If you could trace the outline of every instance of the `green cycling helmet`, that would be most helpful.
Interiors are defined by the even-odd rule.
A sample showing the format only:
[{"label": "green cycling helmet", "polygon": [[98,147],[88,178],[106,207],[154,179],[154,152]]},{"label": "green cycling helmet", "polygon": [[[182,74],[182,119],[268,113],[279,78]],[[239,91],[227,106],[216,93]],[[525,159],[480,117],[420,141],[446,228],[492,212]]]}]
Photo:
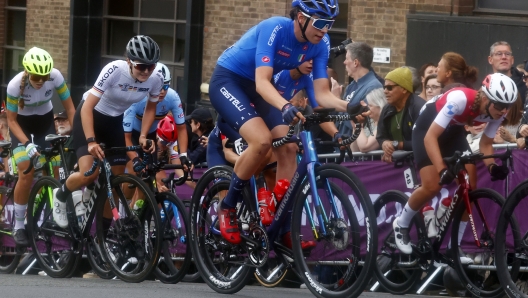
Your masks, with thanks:
[{"label": "green cycling helmet", "polygon": [[25,54],[22,62],[25,69],[28,73],[36,75],[46,75],[50,73],[53,67],[53,60],[49,53],[42,49],[37,47],[33,47]]}]

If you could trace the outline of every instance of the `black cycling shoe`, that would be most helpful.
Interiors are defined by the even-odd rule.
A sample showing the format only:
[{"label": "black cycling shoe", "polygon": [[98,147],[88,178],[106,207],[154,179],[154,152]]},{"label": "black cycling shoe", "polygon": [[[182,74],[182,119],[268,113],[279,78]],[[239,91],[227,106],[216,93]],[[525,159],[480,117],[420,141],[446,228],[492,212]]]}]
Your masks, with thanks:
[{"label": "black cycling shoe", "polygon": [[25,247],[29,246],[29,244],[27,234],[25,229],[19,229],[13,231],[13,237],[15,242],[17,246],[21,247]]}]

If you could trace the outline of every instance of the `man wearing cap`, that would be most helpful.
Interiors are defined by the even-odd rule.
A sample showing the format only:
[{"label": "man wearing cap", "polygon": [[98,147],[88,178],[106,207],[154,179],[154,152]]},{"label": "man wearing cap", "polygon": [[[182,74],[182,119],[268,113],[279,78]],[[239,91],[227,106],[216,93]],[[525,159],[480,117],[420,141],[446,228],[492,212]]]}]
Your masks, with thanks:
[{"label": "man wearing cap", "polygon": [[388,103],[381,112],[378,126],[376,139],[384,152],[382,160],[386,162],[392,162],[392,153],[396,150],[401,150],[412,151],[412,146],[411,139],[413,126],[419,115],[421,108],[426,102],[413,92],[412,72],[406,67],[400,67],[387,74],[385,78],[384,91]]},{"label": "man wearing cap", "polygon": [[[68,116],[65,110],[64,110],[55,115],[54,120],[55,128],[58,135],[66,136],[67,135],[71,137],[64,143],[64,148],[69,148],[68,152],[65,152],[66,163],[70,172],[73,171],[74,167],[77,162],[77,158],[75,152],[73,148],[73,139],[71,136],[72,128],[70,123],[68,119]],[[53,159],[54,167],[58,167],[60,160],[60,156],[55,156]],[[61,178],[55,173],[57,177]]]},{"label": "man wearing cap", "polygon": [[188,157],[194,164],[198,164],[206,161],[206,152],[208,136],[211,131],[214,127],[213,116],[208,108],[197,108],[189,115],[185,118],[191,125],[192,132],[193,134],[193,138],[189,147]]}]

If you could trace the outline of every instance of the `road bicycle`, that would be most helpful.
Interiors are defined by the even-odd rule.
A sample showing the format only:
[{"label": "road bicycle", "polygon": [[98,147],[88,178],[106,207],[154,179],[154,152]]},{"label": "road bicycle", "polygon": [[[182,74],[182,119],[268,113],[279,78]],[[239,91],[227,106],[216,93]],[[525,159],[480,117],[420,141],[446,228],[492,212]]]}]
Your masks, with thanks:
[{"label": "road bicycle", "polygon": [[[244,287],[254,269],[265,267],[271,252],[294,260],[297,273],[313,294],[319,297],[356,297],[362,292],[373,270],[374,250],[377,245],[377,234],[375,225],[370,224],[375,220],[372,204],[364,186],[352,172],[343,166],[332,164],[320,165],[311,135],[308,129],[311,125],[329,121],[342,121],[351,119],[349,115],[329,115],[324,111],[307,117],[298,138],[289,139],[293,133],[293,126],[285,139],[273,143],[275,147],[287,142],[294,142],[302,146],[303,154],[290,185],[279,206],[270,226],[266,227],[261,224],[257,209],[256,184],[252,183],[244,189],[242,199],[237,205],[237,212],[242,240],[240,245],[233,245],[222,239],[217,225],[216,207],[228,189],[231,171],[222,166],[210,168],[199,180],[192,197],[191,208],[191,247],[198,268],[205,281],[211,288],[220,293],[235,293]],[[291,251],[277,240],[286,217],[290,216],[288,210],[292,210],[291,234],[293,245]],[[303,251],[300,239],[313,241],[318,245],[310,251]],[[352,137],[343,141],[342,145],[347,145],[356,140]]]},{"label": "road bicycle", "polygon": [[[105,158],[101,160],[94,160],[94,165],[83,175],[90,176],[101,166],[101,170],[89,200],[86,204],[86,213],[78,219],[72,199],[68,198],[66,204],[68,227],[64,228],[59,227],[53,220],[53,189],[60,187],[59,182],[50,177],[42,177],[35,184],[30,193],[28,210],[34,210],[28,216],[31,246],[41,267],[50,277],[64,277],[68,275],[80,260],[87,241],[96,241],[104,260],[114,274],[126,282],[141,282],[150,274],[158,260],[161,242],[159,210],[154,195],[143,181],[137,177],[129,174],[112,175],[109,162]],[[130,208],[122,189],[133,188],[144,201],[143,207],[135,212]],[[133,151],[141,150],[141,146],[134,146],[110,148],[105,148],[104,144],[100,144],[106,156]],[[105,208],[110,208],[113,217],[109,220],[103,218],[103,212]],[[96,225],[96,239],[92,238],[91,231],[94,218]],[[65,141],[63,136],[54,136],[50,141]]]},{"label": "road bicycle", "polygon": [[[495,270],[495,230],[499,212],[504,204],[504,198],[494,190],[485,188],[471,189],[468,174],[464,166],[486,158],[499,158],[504,162],[512,156],[509,150],[503,153],[484,156],[480,154],[463,154],[458,151],[451,157],[443,159],[453,173],[457,173],[456,180],[458,184],[450,204],[443,217],[439,219],[438,232],[434,238],[428,238],[427,231],[421,211],[415,215],[409,226],[412,249],[412,253],[408,255],[400,252],[395,244],[392,223],[400,214],[408,199],[407,195],[399,191],[391,190],[382,194],[374,203],[380,237],[384,241],[380,243],[378,260],[385,259],[374,268],[376,276],[380,284],[388,291],[394,294],[405,294],[420,280],[424,271],[434,270],[427,283],[442,269],[442,264],[446,264],[454,268],[465,288],[473,295],[480,297],[499,297],[504,294],[498,282]],[[460,247],[463,251],[474,258],[474,264],[468,265],[462,264],[459,258],[464,256]],[[451,248],[445,252],[443,248],[444,241],[451,234],[450,241]],[[462,221],[469,216],[469,221],[464,231],[459,230]],[[408,156],[413,152],[404,152],[402,156],[395,158],[399,160]],[[515,220],[510,218],[510,224],[516,226]],[[462,242],[459,247],[460,237]]]}]

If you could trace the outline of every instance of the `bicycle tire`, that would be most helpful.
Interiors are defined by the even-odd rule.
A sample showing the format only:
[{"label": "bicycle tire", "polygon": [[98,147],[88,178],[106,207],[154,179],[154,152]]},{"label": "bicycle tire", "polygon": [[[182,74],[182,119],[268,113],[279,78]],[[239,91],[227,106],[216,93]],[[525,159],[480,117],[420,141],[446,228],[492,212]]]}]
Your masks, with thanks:
[{"label": "bicycle tire", "polygon": [[[290,270],[281,262],[277,258],[269,259],[267,263],[261,268],[256,268],[254,275],[255,279],[264,287],[271,288],[279,286],[290,272]],[[279,270],[277,274],[271,278],[268,277],[276,270]]]},{"label": "bicycle tire", "polygon": [[103,279],[113,279],[116,275],[114,274],[105,260],[100,249],[97,239],[95,235],[90,235],[86,242],[85,252],[89,263],[91,267],[93,272],[98,276]]},{"label": "bicycle tire", "polygon": [[[526,228],[527,221],[526,216],[526,206],[528,203],[528,180],[525,180],[515,187],[508,197],[501,211],[497,225],[496,236],[496,246],[494,250],[504,252],[503,254],[496,254],[496,260],[497,272],[502,288],[509,297],[528,297],[528,290],[526,286],[527,274],[524,272],[520,274],[508,269],[508,267],[515,268],[528,266],[528,261],[525,259],[528,252]],[[511,242],[513,237],[513,246]],[[512,218],[514,220],[512,225]]]},{"label": "bicycle tire", "polygon": [[[38,179],[31,189],[29,194],[27,218],[28,222],[29,241],[41,269],[46,272],[50,277],[59,278],[67,277],[72,271],[75,265],[82,256],[82,248],[81,253],[72,251],[71,248],[78,245],[75,240],[69,237],[57,237],[56,234],[69,235],[68,229],[62,229],[53,222],[52,190],[61,186],[57,179],[45,176]],[[39,226],[39,219],[43,220]]]},{"label": "bicycle tire", "polygon": [[[21,254],[16,247],[7,247],[3,244],[3,240],[0,250],[1,251],[0,258],[0,274],[9,274],[13,272],[17,267],[19,263],[21,258]],[[14,243],[14,240],[12,240],[12,233],[14,226],[14,216],[10,223],[4,222],[4,225],[2,229],[4,232],[2,237],[7,238],[11,238],[9,242]],[[13,195],[15,183],[12,183],[12,187],[0,186],[0,193],[2,197],[9,194],[9,196],[5,202],[10,202],[13,204]],[[7,204],[3,206],[1,211],[3,212],[7,205]]]},{"label": "bicycle tire", "polygon": [[[498,219],[500,211],[506,200],[497,192],[491,189],[481,188],[469,192],[469,198],[472,208],[472,217],[475,223],[475,227],[476,231],[473,231],[469,221],[465,230],[465,235],[478,235],[481,248],[475,246],[473,236],[470,241],[473,245],[469,246],[462,244],[466,250],[471,249],[476,256],[480,255],[482,265],[491,266],[495,266],[495,256],[494,252],[495,234],[497,222],[490,222],[494,218]],[[466,265],[461,264],[458,244],[460,223],[463,215],[466,211],[466,206],[462,200],[454,211],[451,229],[452,233],[451,244],[453,254],[454,268],[465,288],[475,296],[489,298],[495,298],[503,296],[504,292],[499,282],[496,272],[485,268],[480,270],[471,269]],[[481,216],[477,210],[477,204],[483,204],[481,209],[484,217]],[[489,232],[482,228],[484,222],[488,223]],[[512,269],[518,272],[519,267]],[[492,207],[491,203],[497,204]],[[481,264],[474,264],[475,267]]]},{"label": "bicycle tire", "polygon": [[[403,258],[407,262],[416,261],[414,255],[402,255],[396,247],[392,225],[393,220],[400,215],[408,200],[408,196],[400,191],[394,190],[390,190],[381,194],[374,203],[374,209],[376,213],[377,221],[378,225],[382,225],[384,229],[378,229],[378,233],[384,230],[384,235],[379,237],[383,240],[378,251],[382,252],[377,256],[377,265],[374,270],[377,280],[384,289],[390,293],[400,295],[408,293],[420,279],[423,271],[419,267],[404,269],[397,265]],[[424,222],[420,213],[417,213],[413,218],[410,224],[410,235],[414,243],[427,239],[427,236]],[[395,212],[394,216],[385,217],[388,211]]]},{"label": "bicycle tire", "polygon": [[[238,292],[244,287],[251,276],[254,268],[244,265],[236,266],[232,263],[224,262],[223,255],[232,256],[229,254],[223,254],[229,249],[237,250],[237,246],[226,245],[223,251],[219,253],[214,247],[223,242],[225,242],[220,235],[214,235],[209,229],[212,223],[206,220],[214,220],[214,216],[208,217],[216,210],[215,208],[218,203],[217,195],[228,190],[231,177],[232,169],[227,166],[216,166],[206,171],[198,181],[192,197],[190,226],[191,246],[192,254],[194,257],[195,264],[207,285],[216,292],[224,294],[232,294]],[[244,217],[247,211],[252,212],[256,212],[256,207],[254,202],[252,203],[246,187],[242,197],[244,202],[237,204],[237,213],[239,216],[239,221]]]},{"label": "bicycle tire", "polygon": [[[191,264],[191,250],[188,244],[189,239],[187,232],[189,219],[184,204],[175,194],[166,192],[156,194],[156,199],[159,203],[165,215],[165,220],[162,220],[163,234],[162,250],[163,262],[159,262],[154,271],[155,276],[163,283],[177,283],[184,278]],[[176,218],[173,209],[163,203],[168,202],[175,206],[178,213]],[[179,218],[179,224],[175,221]],[[176,260],[171,259],[176,257]]]},{"label": "bicycle tire", "polygon": [[[187,270],[186,274],[182,280],[183,282],[198,283],[204,282],[198,270],[195,265],[193,256],[191,251],[191,264]],[[189,200],[183,200],[183,202],[185,206],[188,213],[190,214],[190,209],[191,201]],[[190,243],[189,246],[190,248]]]},{"label": "bicycle tire", "polygon": [[[299,191],[296,195],[292,213],[292,222],[291,229],[294,263],[302,279],[309,290],[317,297],[357,297],[362,293],[373,273],[377,244],[377,229],[375,223],[375,213],[368,192],[357,176],[345,167],[335,164],[325,164],[315,168],[316,189],[329,185],[331,188],[325,188],[317,195],[326,195],[330,189],[334,196],[338,201],[336,206],[341,206],[342,212],[346,212],[348,218],[341,214],[337,215],[331,210],[325,213],[329,216],[334,216],[326,224],[326,228],[329,232],[327,236],[316,239],[312,233],[303,235],[301,229],[305,200],[311,207],[309,197],[312,193],[309,179],[305,179]],[[327,247],[337,249],[343,256],[336,254],[335,259],[324,263],[320,261],[309,261],[319,265],[315,270],[320,270],[319,277],[312,273],[312,269],[306,261],[313,256],[313,252],[322,250],[326,252]],[[305,257],[301,247],[301,240],[314,240],[318,246],[312,250],[309,258]],[[361,247],[360,235],[362,232],[366,237],[366,246]],[[329,200],[322,200],[321,210],[330,206]],[[363,214],[355,212],[351,200],[352,198],[357,210],[363,210]],[[359,266],[359,258],[363,258],[363,266]],[[366,251],[365,256],[361,257],[362,250]],[[335,253],[329,251],[327,256],[331,256]],[[330,264],[336,265],[329,271]],[[365,215],[358,219],[358,215]],[[331,274],[332,280],[328,280]],[[365,228],[361,227],[362,222]]]},{"label": "bicycle tire", "polygon": [[[143,281],[151,274],[158,261],[161,248],[161,222],[158,208],[154,195],[147,185],[138,177],[128,174],[121,174],[112,178],[111,183],[112,192],[115,200],[117,198],[121,208],[119,220],[122,226],[119,230],[113,216],[107,234],[103,229],[103,213],[105,205],[109,204],[107,198],[100,199],[97,206],[96,215],[97,239],[104,239],[98,243],[105,260],[114,274],[125,282],[136,283]],[[144,200],[143,207],[138,210],[138,217],[128,205],[127,200],[122,190],[123,187],[133,188],[140,193],[139,197]]]}]

